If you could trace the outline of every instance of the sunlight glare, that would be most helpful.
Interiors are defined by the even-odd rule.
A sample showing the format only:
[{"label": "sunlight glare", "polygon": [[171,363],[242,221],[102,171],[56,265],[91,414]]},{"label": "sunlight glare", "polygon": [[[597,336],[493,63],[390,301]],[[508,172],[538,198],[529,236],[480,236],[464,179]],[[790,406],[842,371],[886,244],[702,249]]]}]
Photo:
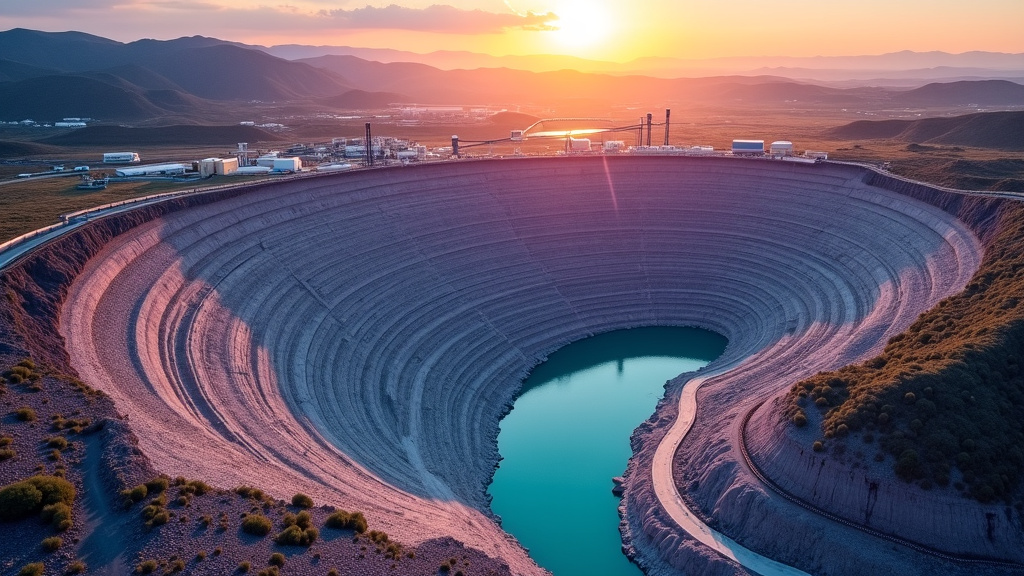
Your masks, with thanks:
[{"label": "sunlight glare", "polygon": [[558,15],[558,20],[555,24],[558,28],[553,34],[559,43],[566,48],[571,49],[591,46],[607,38],[612,30],[612,20],[606,2],[598,0],[560,0],[553,11]]}]

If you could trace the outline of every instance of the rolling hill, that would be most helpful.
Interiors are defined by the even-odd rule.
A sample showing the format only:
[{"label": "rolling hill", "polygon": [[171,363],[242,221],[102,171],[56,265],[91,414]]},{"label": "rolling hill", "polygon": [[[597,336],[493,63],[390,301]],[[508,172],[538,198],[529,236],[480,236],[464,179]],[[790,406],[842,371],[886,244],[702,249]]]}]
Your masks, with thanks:
[{"label": "rolling hill", "polygon": [[990,112],[943,118],[929,118],[911,121],[897,120],[873,121],[857,121],[825,132],[825,136],[848,141],[885,139],[918,144],[939,144],[1011,150],[1024,150],[1024,112]]},{"label": "rolling hill", "polygon": [[103,146],[107,145],[122,146],[128,141],[137,146],[179,144],[185,142],[195,145],[234,145],[239,142],[250,142],[273,141],[277,138],[266,131],[250,126],[231,125],[225,126],[178,125],[150,128],[132,128],[117,126],[91,126],[39,141],[44,144],[64,146]]},{"label": "rolling hill", "polygon": [[980,106],[1024,106],[1024,86],[1004,80],[983,80],[981,81],[961,81],[945,83],[933,83],[911,90],[896,94],[893,99],[894,103],[912,106],[936,107],[943,106],[966,106],[972,104]]},{"label": "rolling hill", "polygon": [[132,120],[156,116],[166,113],[164,109],[150,101],[141,93],[91,77],[72,75],[36,77],[18,81],[0,83],[0,120],[14,121],[30,118],[41,122],[68,117],[89,117],[110,120]]},{"label": "rolling hill", "polygon": [[77,32],[51,33],[20,29],[0,32],[0,50],[5,62],[0,65],[0,74],[10,80],[61,73],[93,74],[103,72],[144,88],[182,90],[201,98],[213,100],[277,101],[302,99],[338,94],[353,88],[335,75],[325,70],[275,57],[258,50],[243,48],[222,40],[196,36],[167,41],[141,40],[127,44]]}]

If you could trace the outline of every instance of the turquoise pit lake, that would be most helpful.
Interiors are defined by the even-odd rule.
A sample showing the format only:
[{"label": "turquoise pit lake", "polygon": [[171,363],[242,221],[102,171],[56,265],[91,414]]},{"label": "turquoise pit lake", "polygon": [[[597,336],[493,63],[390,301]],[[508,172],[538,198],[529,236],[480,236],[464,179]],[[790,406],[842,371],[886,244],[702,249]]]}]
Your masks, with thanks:
[{"label": "turquoise pit lake", "polygon": [[721,335],[697,328],[647,327],[604,333],[570,344],[558,350],[530,373],[512,411],[502,420],[497,443],[502,460],[489,489],[492,498],[492,510],[502,518],[502,526],[528,548],[533,559],[556,576],[596,575],[609,576],[639,576],[642,572],[622,554],[618,512],[619,498],[612,495],[612,478],[623,474],[631,455],[630,436],[633,430],[653,413],[667,381],[685,372],[695,371],[721,355],[727,342]]}]

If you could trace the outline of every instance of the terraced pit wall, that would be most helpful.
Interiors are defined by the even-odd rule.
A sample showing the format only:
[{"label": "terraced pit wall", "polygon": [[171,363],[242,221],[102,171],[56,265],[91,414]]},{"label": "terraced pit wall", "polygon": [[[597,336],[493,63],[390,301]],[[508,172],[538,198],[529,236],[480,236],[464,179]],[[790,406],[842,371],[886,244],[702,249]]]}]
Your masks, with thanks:
[{"label": "terraced pit wall", "polygon": [[[234,487],[258,473],[270,493],[283,497],[302,490],[320,501],[366,510],[371,522],[408,543],[448,534],[505,560],[522,575],[540,572],[489,515],[485,489],[497,461],[496,430],[527,372],[553,350],[594,333],[646,325],[692,325],[719,331],[731,345],[710,371],[761,366],[729,373],[701,399],[713,406],[748,403],[784,390],[798,374],[859,359],[941,298],[960,289],[976,268],[981,245],[966,224],[934,206],[865,184],[865,171],[853,167],[714,158],[630,158],[626,157],[466,162],[354,173],[185,198],[94,222],[36,253],[3,280],[20,294],[10,320],[33,355],[106,391],[129,417],[143,450],[160,470]],[[672,413],[668,401],[637,439],[627,500],[631,545],[652,570],[708,557],[665,523],[646,489],[644,454]],[[714,439],[714,432],[733,425],[731,409],[725,421],[698,418],[711,460],[679,461],[681,483],[692,469],[715,476],[692,496],[698,503],[706,487],[743,485],[729,443]],[[932,199],[983,231],[996,203],[937,194]],[[741,536],[750,528],[725,516],[724,527]],[[729,506],[741,518],[748,503],[741,498]],[[705,510],[721,513],[712,496]]]}]

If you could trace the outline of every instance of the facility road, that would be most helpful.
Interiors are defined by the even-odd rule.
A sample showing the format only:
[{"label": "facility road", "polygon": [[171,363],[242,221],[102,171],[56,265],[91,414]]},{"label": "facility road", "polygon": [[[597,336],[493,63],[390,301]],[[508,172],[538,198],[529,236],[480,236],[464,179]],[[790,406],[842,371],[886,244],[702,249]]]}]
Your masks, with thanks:
[{"label": "facility road", "polygon": [[697,411],[696,395],[701,386],[711,377],[728,371],[733,366],[725,366],[695,378],[685,384],[681,394],[677,418],[659,445],[653,458],[651,473],[655,492],[662,506],[679,527],[699,542],[738,564],[763,576],[812,576],[804,572],[761,555],[742,546],[730,538],[708,526],[690,511],[682,499],[674,482],[673,461],[677,448],[693,425]]}]

